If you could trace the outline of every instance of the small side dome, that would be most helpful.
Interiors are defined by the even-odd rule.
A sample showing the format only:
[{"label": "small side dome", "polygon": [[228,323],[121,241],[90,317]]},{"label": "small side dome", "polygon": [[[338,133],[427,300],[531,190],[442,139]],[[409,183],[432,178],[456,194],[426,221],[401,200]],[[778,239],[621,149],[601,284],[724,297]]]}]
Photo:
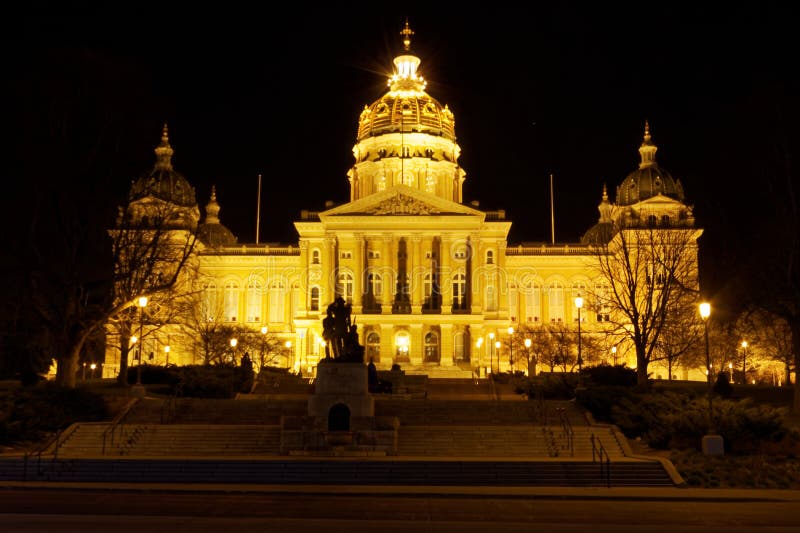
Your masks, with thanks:
[{"label": "small side dome", "polygon": [[656,196],[660,194],[674,199],[683,203],[685,199],[683,188],[679,180],[674,179],[670,173],[658,165],[655,158],[657,148],[652,142],[648,123],[646,122],[643,142],[639,149],[641,160],[639,168],[629,174],[617,188],[616,199],[616,205],[621,206],[631,205]]},{"label": "small side dome", "polygon": [[174,152],[169,142],[167,125],[164,124],[162,134],[161,143],[155,148],[156,162],[152,170],[139,177],[131,186],[129,193],[129,203],[148,197],[153,197],[183,207],[196,207],[196,200],[195,191],[184,176],[173,168],[171,159]]},{"label": "small side dome", "polygon": [[217,201],[215,187],[212,186],[211,198],[206,207],[206,217],[204,222],[200,226],[198,230],[198,239],[206,245],[210,247],[231,246],[236,244],[238,239],[234,235],[227,227],[220,223],[219,216],[220,207]]}]

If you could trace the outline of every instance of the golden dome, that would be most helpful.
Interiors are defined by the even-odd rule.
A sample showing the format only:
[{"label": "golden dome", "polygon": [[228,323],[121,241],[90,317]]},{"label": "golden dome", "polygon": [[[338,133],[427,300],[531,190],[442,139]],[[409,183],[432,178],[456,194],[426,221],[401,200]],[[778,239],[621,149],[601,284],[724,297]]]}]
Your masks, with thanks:
[{"label": "golden dome", "polygon": [[360,141],[372,136],[395,132],[411,133],[420,132],[444,137],[455,141],[454,128],[454,116],[447,106],[443,106],[436,100],[425,92],[426,81],[416,72],[421,60],[410,53],[410,37],[413,33],[408,26],[407,20],[405,27],[401,34],[404,38],[405,53],[394,58],[395,71],[388,81],[390,91],[370,105],[366,106],[360,115],[357,140]]}]

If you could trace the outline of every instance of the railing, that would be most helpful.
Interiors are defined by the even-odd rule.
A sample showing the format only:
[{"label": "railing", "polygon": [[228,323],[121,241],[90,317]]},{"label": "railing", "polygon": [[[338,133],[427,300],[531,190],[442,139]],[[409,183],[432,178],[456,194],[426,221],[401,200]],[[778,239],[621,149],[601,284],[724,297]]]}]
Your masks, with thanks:
[{"label": "railing", "polygon": [[57,455],[60,438],[62,434],[62,429],[58,428],[56,431],[55,437],[47,441],[35,450],[31,451],[26,451],[23,457],[23,481],[28,481],[28,469],[33,457],[36,456],[36,478],[43,473],[41,464],[42,460],[42,456],[46,450],[52,446],[54,447],[54,453],[53,462],[57,461]]},{"label": "railing", "polygon": [[173,395],[162,402],[160,416],[160,424],[170,424],[174,422],[176,410],[177,395]]},{"label": "railing", "polygon": [[102,433],[102,445],[101,454],[105,456],[106,450],[107,439],[112,447],[113,446],[116,432],[119,427],[120,437],[124,436],[125,427],[122,423],[123,420],[128,414],[132,408],[139,400],[139,398],[135,398],[128,403],[112,421],[109,427]]},{"label": "railing", "polygon": [[550,244],[541,244],[539,245],[526,245],[508,246],[506,249],[506,256],[521,256],[544,255],[591,255],[597,252],[591,245],[575,244],[554,245]]},{"label": "railing", "polygon": [[300,256],[300,250],[299,246],[285,245],[254,244],[246,245],[243,244],[239,246],[224,246],[216,248],[209,248],[202,253],[205,255],[256,255],[279,256]]},{"label": "railing", "polygon": [[599,438],[592,434],[591,434],[590,439],[592,447],[592,462],[600,462],[600,473],[601,481],[605,483],[607,487],[611,486],[610,474],[611,464],[610,456],[602,444]]},{"label": "railing", "polygon": [[570,456],[574,456],[574,431],[564,408],[560,406],[557,410],[561,427],[561,435],[565,442],[564,443],[563,448],[569,450]]}]

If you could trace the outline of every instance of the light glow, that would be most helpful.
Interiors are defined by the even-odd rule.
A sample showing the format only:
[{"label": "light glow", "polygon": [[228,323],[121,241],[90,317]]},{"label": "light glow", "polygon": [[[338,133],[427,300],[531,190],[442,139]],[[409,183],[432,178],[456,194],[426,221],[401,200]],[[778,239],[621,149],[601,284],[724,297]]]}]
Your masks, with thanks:
[{"label": "light glow", "polygon": [[138,302],[137,302],[139,307],[142,308],[146,307],[148,303],[148,299],[146,296],[142,296],[138,298]]},{"label": "light glow", "polygon": [[706,302],[704,302],[699,304],[699,312],[701,316],[704,320],[708,318],[710,316],[711,312],[711,307],[710,303]]}]

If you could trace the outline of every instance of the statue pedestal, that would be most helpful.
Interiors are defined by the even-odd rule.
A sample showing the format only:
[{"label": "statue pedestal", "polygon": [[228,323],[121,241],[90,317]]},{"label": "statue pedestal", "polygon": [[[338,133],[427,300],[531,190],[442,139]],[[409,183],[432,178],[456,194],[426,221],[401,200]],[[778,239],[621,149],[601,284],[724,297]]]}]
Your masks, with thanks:
[{"label": "statue pedestal", "polygon": [[333,406],[345,406],[349,411],[349,416],[356,417],[374,417],[374,400],[368,391],[368,367],[362,363],[339,362],[332,360],[322,360],[318,366],[315,382],[315,393],[308,401],[308,416],[327,418],[330,426],[329,414]]},{"label": "statue pedestal", "polygon": [[285,416],[281,418],[281,452],[290,455],[331,455],[335,456],[360,455],[393,455],[397,453],[397,444],[399,421],[395,416],[374,417],[374,399],[368,391],[368,367],[362,363],[346,362],[327,359],[321,361],[317,368],[317,376],[315,380],[315,393],[308,401],[308,416]]}]

